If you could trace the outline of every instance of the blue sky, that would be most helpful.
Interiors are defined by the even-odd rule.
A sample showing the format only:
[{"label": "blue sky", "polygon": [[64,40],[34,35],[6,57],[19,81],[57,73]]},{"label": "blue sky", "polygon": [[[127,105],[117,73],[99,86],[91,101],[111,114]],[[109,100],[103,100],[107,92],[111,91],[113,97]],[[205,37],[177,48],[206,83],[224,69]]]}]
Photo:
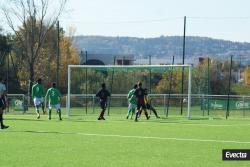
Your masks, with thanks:
[{"label": "blue sky", "polygon": [[[250,42],[250,0],[68,0],[66,7],[66,12],[61,16],[60,21],[62,27],[67,31],[70,27],[74,27],[76,30],[75,35],[93,35],[116,36],[150,37],[157,37],[162,35],[166,36],[177,35],[183,35],[183,17],[187,15],[187,35],[202,36],[228,40],[246,42]],[[0,0],[0,6],[8,1],[9,0]],[[6,27],[6,25],[2,25],[2,27]],[[2,21],[1,16],[0,21]]]},{"label": "blue sky", "polygon": [[183,17],[187,15],[187,35],[197,35],[236,41],[243,41],[250,42],[250,0],[80,0],[69,0],[67,6],[67,14],[64,14],[61,18],[61,24],[66,29],[71,26],[76,27],[76,35],[95,35],[118,36],[152,37],[156,37],[162,35],[168,36],[175,35],[183,35]]}]

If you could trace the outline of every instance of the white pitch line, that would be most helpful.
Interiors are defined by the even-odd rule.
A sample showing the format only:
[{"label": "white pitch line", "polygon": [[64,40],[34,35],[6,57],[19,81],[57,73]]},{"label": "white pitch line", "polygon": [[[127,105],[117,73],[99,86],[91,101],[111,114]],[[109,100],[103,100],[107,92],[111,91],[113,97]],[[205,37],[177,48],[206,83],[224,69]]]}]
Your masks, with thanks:
[{"label": "white pitch line", "polygon": [[[185,125],[192,126],[206,126],[210,127],[208,126],[215,127],[245,127],[250,126],[250,124],[207,124],[199,123],[201,124],[197,123],[197,124],[185,122],[181,123],[183,122],[178,123],[174,122],[161,122],[166,124],[164,125],[183,125],[187,126]],[[148,122],[140,122],[140,124],[148,124]],[[115,121],[109,120],[109,122],[121,122],[119,121]],[[160,122],[149,122],[152,123],[162,123]],[[97,120],[96,122],[98,122]]]},{"label": "white pitch line", "polygon": [[[76,132],[77,133],[71,132],[58,132],[40,131],[35,131],[33,132],[39,133],[51,133],[64,134],[68,134],[88,136],[106,137],[110,137],[125,138],[142,139],[146,139],[163,140],[172,140],[181,141],[198,142],[207,142],[224,143],[228,143],[245,144],[250,144],[250,141],[245,141],[227,140],[223,140],[205,139],[201,139],[183,138],[173,138],[163,137],[145,136],[136,136],[122,135],[104,134],[96,134]],[[27,132],[29,132],[28,130]],[[34,131],[30,131],[32,132]]]},{"label": "white pitch line", "polygon": [[173,138],[157,137],[141,136],[132,136],[120,135],[104,134],[97,134],[81,133],[75,133],[79,135],[90,136],[107,137],[128,138],[143,139],[147,139],[164,140],[170,140],[183,141],[200,142],[209,142],[224,143],[228,143],[245,144],[250,144],[250,141],[239,141],[221,140],[205,139],[197,139],[181,138]]},{"label": "white pitch line", "polygon": [[168,123],[166,124],[178,125],[182,125],[197,126],[206,126],[210,127],[208,126],[215,127],[239,127],[250,126],[250,124],[234,124],[228,125],[230,124],[223,124],[225,125],[221,124],[197,124],[183,123]]}]

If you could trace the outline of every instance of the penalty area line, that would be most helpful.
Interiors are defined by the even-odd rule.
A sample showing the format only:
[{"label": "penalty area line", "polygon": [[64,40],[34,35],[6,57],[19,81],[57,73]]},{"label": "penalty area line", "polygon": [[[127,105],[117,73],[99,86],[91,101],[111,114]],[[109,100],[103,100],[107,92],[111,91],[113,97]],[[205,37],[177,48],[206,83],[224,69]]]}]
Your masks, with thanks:
[{"label": "penalty area line", "polygon": [[[222,140],[208,139],[204,139],[186,138],[168,137],[163,137],[145,136],[136,136],[124,135],[106,134],[85,133],[79,132],[62,132],[44,131],[24,131],[22,132],[31,133],[42,133],[51,134],[68,135],[75,135],[88,136],[105,137],[111,137],[122,138],[139,139],[144,139],[161,140],[172,140],[179,141],[196,142],[201,142],[226,143],[244,144],[250,144],[250,141],[246,141],[228,140]],[[12,132],[16,132],[14,131],[9,131]],[[6,133],[8,132],[7,130]]]}]

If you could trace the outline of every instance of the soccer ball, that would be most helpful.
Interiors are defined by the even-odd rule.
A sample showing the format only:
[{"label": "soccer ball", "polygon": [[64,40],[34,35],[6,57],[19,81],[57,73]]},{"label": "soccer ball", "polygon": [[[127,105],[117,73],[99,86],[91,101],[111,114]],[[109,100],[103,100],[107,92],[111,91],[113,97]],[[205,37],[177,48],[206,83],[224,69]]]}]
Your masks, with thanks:
[{"label": "soccer ball", "polygon": [[187,101],[187,99],[185,97],[183,100],[183,103],[186,103]]}]

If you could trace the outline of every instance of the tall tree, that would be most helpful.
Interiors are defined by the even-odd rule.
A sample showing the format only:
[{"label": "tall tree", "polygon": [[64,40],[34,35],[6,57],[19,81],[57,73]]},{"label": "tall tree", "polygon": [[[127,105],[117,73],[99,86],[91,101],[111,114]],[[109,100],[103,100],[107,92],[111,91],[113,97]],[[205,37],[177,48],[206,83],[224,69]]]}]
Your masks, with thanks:
[{"label": "tall tree", "polygon": [[[16,37],[16,39],[19,43],[24,49],[19,53],[24,64],[28,65],[30,83],[34,81],[34,77],[35,73],[34,74],[35,65],[42,54],[39,54],[40,49],[42,48],[48,35],[50,31],[54,26],[58,20],[59,17],[62,13],[66,4],[67,0],[8,0],[3,0],[6,1],[5,5],[1,8],[6,19],[7,23],[14,33]],[[30,88],[32,85],[30,84]]]},{"label": "tall tree", "polygon": [[1,26],[0,28],[0,67],[4,65],[3,64],[5,60],[6,55],[10,52],[11,48],[9,43],[8,42],[8,36],[3,34],[2,31]]}]

